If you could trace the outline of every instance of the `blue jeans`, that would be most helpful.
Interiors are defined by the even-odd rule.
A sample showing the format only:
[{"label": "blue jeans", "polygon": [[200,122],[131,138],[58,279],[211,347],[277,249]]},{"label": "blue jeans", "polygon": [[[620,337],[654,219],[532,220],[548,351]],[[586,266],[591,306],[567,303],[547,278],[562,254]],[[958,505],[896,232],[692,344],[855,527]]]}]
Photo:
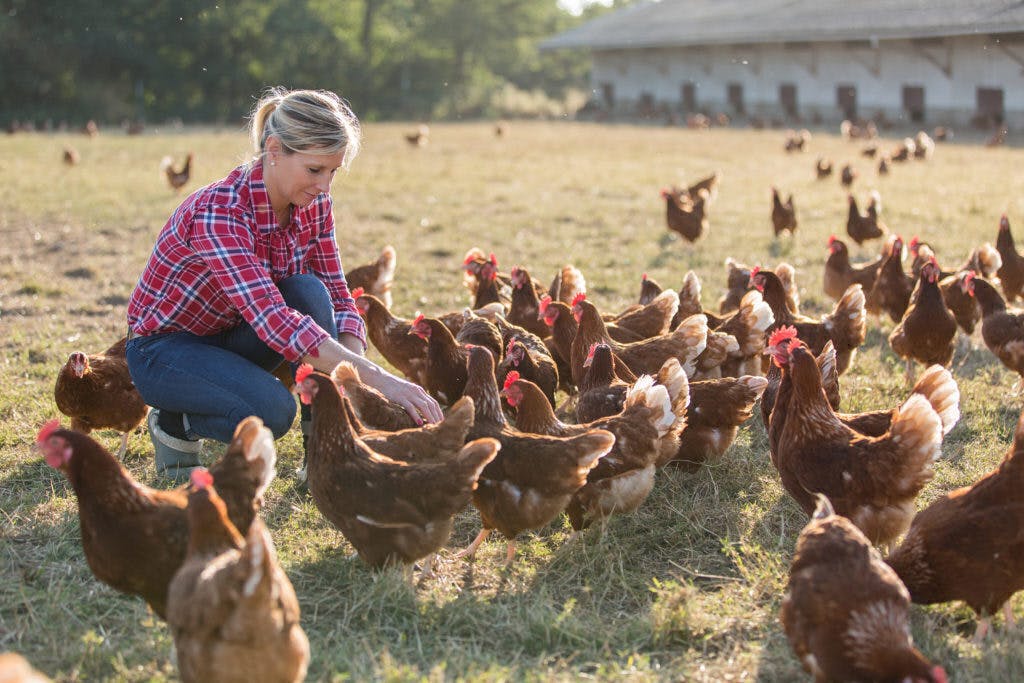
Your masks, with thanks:
[{"label": "blue jeans", "polygon": [[[127,345],[127,362],[133,382],[147,404],[168,413],[180,413],[187,416],[190,438],[205,437],[226,443],[231,442],[237,423],[253,414],[260,417],[276,439],[286,434],[295,419],[296,397],[270,372],[285,359],[262,342],[248,323],[243,322],[236,327],[204,337],[187,332],[173,332],[132,338]],[[277,284],[286,305],[310,317],[336,340],[338,334],[330,295],[323,283],[313,275],[300,274],[281,280]]]}]

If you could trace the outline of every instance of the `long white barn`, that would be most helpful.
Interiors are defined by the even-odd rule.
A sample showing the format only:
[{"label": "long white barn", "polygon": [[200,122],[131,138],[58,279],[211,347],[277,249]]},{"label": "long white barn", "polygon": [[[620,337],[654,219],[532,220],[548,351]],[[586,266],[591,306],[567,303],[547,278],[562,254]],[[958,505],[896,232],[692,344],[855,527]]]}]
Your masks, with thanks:
[{"label": "long white barn", "polygon": [[682,113],[701,112],[787,120],[830,121],[845,118],[885,118],[895,121],[961,125],[972,121],[985,127],[1003,124],[1010,128],[1024,128],[1024,2],[1004,0],[665,0],[643,2],[602,16],[542,43],[542,49],[584,48],[592,52],[592,85],[598,105],[617,112],[669,111]]}]

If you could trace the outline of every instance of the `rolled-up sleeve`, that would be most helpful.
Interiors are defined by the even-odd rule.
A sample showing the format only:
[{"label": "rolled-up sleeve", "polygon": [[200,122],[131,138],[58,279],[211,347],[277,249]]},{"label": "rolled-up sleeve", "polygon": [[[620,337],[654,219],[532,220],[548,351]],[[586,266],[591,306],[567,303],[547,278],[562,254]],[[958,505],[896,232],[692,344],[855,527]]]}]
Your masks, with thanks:
[{"label": "rolled-up sleeve", "polygon": [[335,318],[339,334],[352,334],[360,340],[364,353],[367,347],[366,331],[364,322],[359,314],[347,285],[339,254],[332,211],[328,204],[321,220],[323,227],[309,253],[306,263],[306,268],[323,282],[329,291],[334,309]]},{"label": "rolled-up sleeve", "polygon": [[254,240],[250,221],[236,208],[213,205],[196,212],[192,224],[188,240],[191,247],[207,266],[213,279],[230,303],[253,329],[261,340],[289,361],[296,362],[317,349],[330,335],[309,316],[303,315],[286,305],[277,287],[254,253]]}]

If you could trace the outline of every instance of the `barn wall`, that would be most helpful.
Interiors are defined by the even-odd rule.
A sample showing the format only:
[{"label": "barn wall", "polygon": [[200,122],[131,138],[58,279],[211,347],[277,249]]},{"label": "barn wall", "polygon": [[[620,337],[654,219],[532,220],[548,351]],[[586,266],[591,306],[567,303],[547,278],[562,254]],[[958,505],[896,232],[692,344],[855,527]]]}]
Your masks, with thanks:
[{"label": "barn wall", "polygon": [[779,98],[780,84],[795,84],[799,111],[804,120],[836,121],[845,116],[838,106],[836,89],[841,83],[856,87],[857,115],[876,118],[881,111],[889,120],[911,122],[903,106],[903,86],[918,86],[924,89],[924,123],[966,124],[977,114],[977,87],[1002,88],[1006,122],[1012,129],[1024,127],[1024,42],[999,45],[991,37],[969,36],[931,41],[883,41],[875,47],[868,43],[819,43],[808,46],[758,45],[594,52],[592,82],[599,98],[604,84],[612,84],[617,109],[635,110],[645,94],[658,104],[680,112],[683,82],[695,83],[698,109],[708,113],[724,111],[735,117],[738,113],[726,101],[729,83],[741,85],[747,115],[774,118],[784,117]]}]

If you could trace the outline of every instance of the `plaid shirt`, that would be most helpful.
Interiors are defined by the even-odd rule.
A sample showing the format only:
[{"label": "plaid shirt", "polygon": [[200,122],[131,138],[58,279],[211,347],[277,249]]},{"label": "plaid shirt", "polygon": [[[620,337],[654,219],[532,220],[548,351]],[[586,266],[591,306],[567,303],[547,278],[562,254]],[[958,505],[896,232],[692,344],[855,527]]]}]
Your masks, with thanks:
[{"label": "plaid shirt", "polygon": [[288,307],[274,283],[298,273],[312,273],[324,283],[332,299],[339,333],[352,333],[366,346],[365,327],[347,287],[337,247],[330,194],[321,194],[308,208],[293,210],[291,226],[279,228],[264,181],[261,161],[237,167],[227,177],[193,193],[176,210],[158,236],[156,245],[128,304],[128,325],[139,336],[180,330],[209,336],[247,321],[268,346],[293,362],[316,350],[329,336],[313,319]]}]

